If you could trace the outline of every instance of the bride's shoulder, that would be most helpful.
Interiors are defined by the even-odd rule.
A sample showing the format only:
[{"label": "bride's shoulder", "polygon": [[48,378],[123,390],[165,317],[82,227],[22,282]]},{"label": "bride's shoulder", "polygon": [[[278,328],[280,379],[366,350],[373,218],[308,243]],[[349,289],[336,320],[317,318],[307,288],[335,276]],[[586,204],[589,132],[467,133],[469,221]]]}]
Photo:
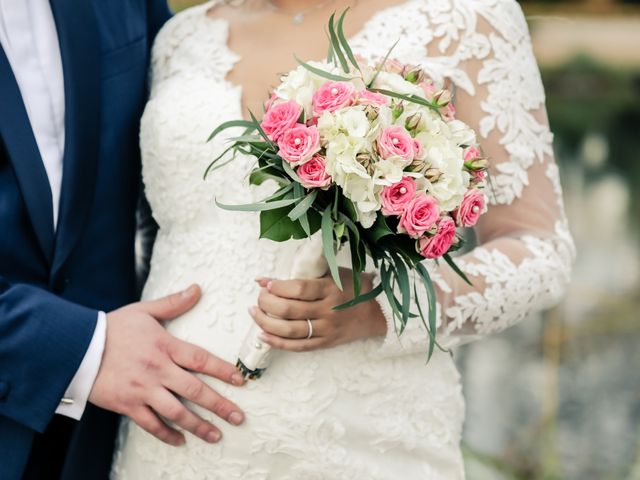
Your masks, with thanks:
[{"label": "bride's shoulder", "polygon": [[152,49],[151,58],[152,73],[155,78],[162,77],[161,72],[170,73],[172,69],[185,67],[182,61],[195,62],[200,58],[209,58],[216,52],[224,49],[228,32],[227,23],[207,14],[209,10],[222,0],[212,0],[180,11],[167,21],[156,36]]}]

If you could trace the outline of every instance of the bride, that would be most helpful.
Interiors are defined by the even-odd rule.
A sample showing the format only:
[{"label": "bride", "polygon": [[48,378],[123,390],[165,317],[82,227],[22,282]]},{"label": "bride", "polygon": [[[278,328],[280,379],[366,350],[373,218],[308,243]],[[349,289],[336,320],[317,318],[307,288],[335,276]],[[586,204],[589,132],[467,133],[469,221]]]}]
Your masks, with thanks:
[{"label": "bride", "polygon": [[[468,287],[447,265],[427,265],[437,285],[440,342],[450,347],[495,333],[558,301],[567,282],[574,253],[563,210],[561,191],[544,104],[544,93],[523,13],[515,0],[255,0],[226,2],[214,0],[176,15],[159,34],[153,50],[150,99],[140,125],[146,193],[160,227],[144,298],[156,298],[198,281],[205,293],[196,308],[167,326],[172,333],[234,362],[246,331],[255,320],[266,332],[265,341],[279,350],[264,377],[239,390],[207,377],[206,382],[245,410],[247,421],[241,426],[219,425],[225,438],[213,446],[191,436],[184,447],[176,448],[163,444],[129,421],[123,424],[112,474],[114,479],[448,479],[465,478],[460,443],[464,409],[460,378],[450,354],[438,352],[426,366],[426,331],[414,321],[398,339],[388,305],[383,297],[339,313],[330,308],[351,298],[348,287],[342,294],[329,279],[284,281],[300,243],[258,240],[258,215],[222,211],[212,201],[214,196],[227,203],[247,203],[268,196],[274,186],[247,187],[246,175],[254,163],[247,157],[201,181],[206,166],[226,146],[221,139],[205,144],[208,134],[223,121],[239,118],[249,109],[260,113],[270,85],[277,83],[277,74],[295,68],[294,57],[319,60],[326,55],[325,23],[331,12],[351,7],[346,30],[355,52],[368,60],[380,59],[399,37],[394,56],[403,63],[420,65],[435,81],[455,84],[458,117],[477,130],[492,164],[489,196],[493,204],[476,229],[479,246],[457,260],[474,285]],[[189,406],[207,420],[213,416],[193,405]],[[366,278],[369,288],[377,281],[373,272]],[[344,284],[352,277],[344,269]]]}]

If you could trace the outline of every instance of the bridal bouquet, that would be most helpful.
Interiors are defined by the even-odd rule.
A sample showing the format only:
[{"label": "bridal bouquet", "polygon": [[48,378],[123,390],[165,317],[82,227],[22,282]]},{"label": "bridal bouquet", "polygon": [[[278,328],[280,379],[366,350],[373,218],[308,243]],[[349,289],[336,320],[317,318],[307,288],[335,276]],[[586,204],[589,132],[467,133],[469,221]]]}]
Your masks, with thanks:
[{"label": "bridal bouquet", "polygon": [[[297,58],[299,67],[283,76],[267,102],[262,119],[228,121],[216,128],[210,139],[230,128],[243,128],[243,134],[231,138],[229,147],[209,166],[205,175],[241,154],[255,157],[256,165],[247,181],[257,186],[270,179],[280,186],[274,194],[257,203],[245,205],[218,205],[227,210],[260,211],[261,237],[279,241],[310,238],[306,253],[294,267],[292,278],[322,277],[328,270],[340,288],[336,251],[348,243],[352,263],[355,299],[335,309],[347,308],[384,293],[392,307],[397,333],[401,334],[410,318],[420,318],[429,333],[428,354],[430,359],[436,345],[436,299],[429,273],[421,262],[425,259],[442,259],[468,282],[449,254],[463,245],[455,227],[472,227],[486,208],[484,191],[487,163],[477,143],[475,131],[456,117],[451,92],[437,88],[419,67],[404,65],[390,58],[391,49],[377,64],[369,64],[355,57],[343,33],[345,11],[336,22],[332,14],[328,27],[330,47],[326,62],[305,62]],[[241,351],[238,366],[250,378],[260,377],[266,366],[268,347],[259,340],[259,329],[256,325],[249,334]],[[368,256],[380,273],[380,284],[367,293],[360,292],[360,278]],[[417,302],[417,287],[414,277],[427,292],[428,306]]]}]

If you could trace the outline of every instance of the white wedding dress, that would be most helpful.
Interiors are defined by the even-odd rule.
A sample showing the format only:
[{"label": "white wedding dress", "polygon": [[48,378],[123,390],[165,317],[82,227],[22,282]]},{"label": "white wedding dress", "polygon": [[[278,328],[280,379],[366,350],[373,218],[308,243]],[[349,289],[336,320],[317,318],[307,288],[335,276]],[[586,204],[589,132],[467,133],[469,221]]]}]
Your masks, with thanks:
[{"label": "white wedding dress", "polygon": [[[186,479],[366,480],[383,479],[462,479],[464,474],[460,443],[464,412],[460,378],[450,354],[438,352],[426,366],[426,333],[417,321],[398,339],[391,325],[386,339],[359,341],[333,349],[304,353],[278,353],[264,377],[240,389],[207,378],[207,382],[244,409],[247,420],[240,428],[228,425],[199,408],[197,412],[223,428],[224,440],[215,446],[189,436],[186,446],[177,449],[163,444],[130,422],[123,422],[112,477],[121,480]],[[401,35],[394,55],[401,61],[421,65],[437,80],[449,79],[456,85],[459,114],[480,132],[483,146],[493,160],[491,197],[493,205],[477,227],[479,247],[459,258],[459,265],[471,276],[473,287],[466,285],[446,266],[428,265],[438,285],[440,340],[450,346],[497,332],[552,304],[562,296],[575,252],[563,212],[560,186],[544,106],[544,93],[523,13],[515,0],[411,0],[374,15],[352,41],[355,52],[367,58],[381,57]],[[144,299],[158,298],[198,281],[205,293],[196,308],[167,326],[172,334],[199,345],[233,363],[251,320],[246,308],[256,303],[258,288],[253,279],[258,276],[286,277],[298,243],[258,240],[258,215],[220,210],[212,201],[215,196],[227,203],[243,203],[265,197],[274,187],[249,188],[245,177],[254,162],[244,158],[202,180],[206,166],[224,146],[223,142],[204,143],[210,131],[223,121],[241,118],[241,89],[225,79],[239,57],[227,47],[228,23],[205,15],[211,2],[178,13],[159,33],[153,50],[151,96],[141,123],[143,171],[147,194],[159,229]],[[390,313],[384,300],[380,300],[384,312]]]}]

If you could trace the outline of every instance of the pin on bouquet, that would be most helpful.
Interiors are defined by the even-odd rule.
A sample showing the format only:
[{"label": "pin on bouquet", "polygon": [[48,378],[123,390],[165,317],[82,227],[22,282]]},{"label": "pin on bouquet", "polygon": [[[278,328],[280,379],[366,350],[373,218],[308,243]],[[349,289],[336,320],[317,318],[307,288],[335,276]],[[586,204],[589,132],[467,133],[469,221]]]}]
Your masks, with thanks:
[{"label": "pin on bouquet", "polygon": [[[242,205],[216,204],[226,210],[260,212],[261,237],[281,242],[291,239],[309,239],[295,261],[290,278],[319,278],[329,273],[341,289],[336,253],[348,243],[352,266],[355,299],[334,308],[343,309],[385,294],[391,306],[397,334],[401,335],[408,322],[421,319],[428,333],[428,359],[439,346],[436,339],[436,303],[434,286],[422,261],[426,259],[444,260],[468,283],[465,274],[458,268],[449,254],[463,246],[456,227],[472,227],[486,210],[487,159],[483,157],[473,129],[456,118],[451,92],[437,87],[419,67],[402,64],[390,58],[393,48],[374,65],[355,57],[342,29],[347,10],[336,20],[334,13],[328,22],[330,44],[328,58],[323,62],[305,62],[296,57],[299,67],[283,76],[268,101],[261,121],[250,112],[250,120],[233,120],[216,127],[209,140],[229,129],[244,128],[242,135],[231,138],[229,147],[211,163],[204,177],[240,155],[256,157],[256,164],[247,181],[256,186],[268,180],[278,183],[277,192],[257,203]],[[270,347],[260,340],[261,329],[254,323],[240,350],[237,366],[247,378],[259,378],[269,364]],[[368,256],[380,273],[380,283],[369,292],[361,292],[360,276],[365,269]],[[425,288],[429,305],[420,305],[417,288]]]}]

